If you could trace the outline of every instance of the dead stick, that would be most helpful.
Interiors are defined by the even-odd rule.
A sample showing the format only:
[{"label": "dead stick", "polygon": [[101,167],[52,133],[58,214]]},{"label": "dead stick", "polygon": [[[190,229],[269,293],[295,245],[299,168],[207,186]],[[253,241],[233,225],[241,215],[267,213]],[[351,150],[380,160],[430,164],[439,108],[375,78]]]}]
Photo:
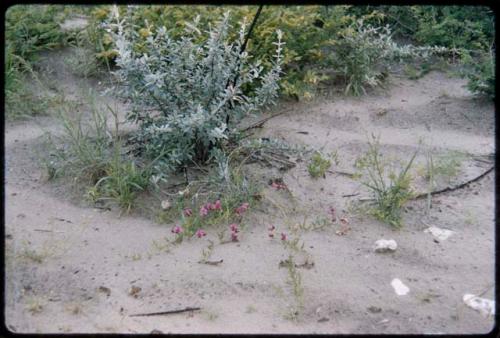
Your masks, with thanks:
[{"label": "dead stick", "polygon": [[202,261],[197,262],[201,264],[213,265],[217,265],[222,263],[223,261],[223,259],[222,259],[218,261],[208,261],[206,260]]},{"label": "dead stick", "polygon": [[[492,171],[495,167],[496,166],[493,166],[480,175],[472,179],[454,187],[447,187],[443,189],[435,191],[430,192],[430,196],[431,195],[435,195],[453,191],[466,187],[466,186],[479,180],[485,176]],[[429,194],[427,191],[426,193],[422,193],[417,195],[410,199],[414,200],[422,198],[427,197]],[[363,199],[359,199],[359,201],[371,201],[376,200],[373,198],[361,198]]]},{"label": "dead stick", "polygon": [[262,127],[263,124],[269,120],[275,117],[283,114],[291,110],[285,110],[285,111],[275,114],[254,123],[247,127],[239,131],[242,132],[252,129]]},{"label": "dead stick", "polygon": [[61,231],[57,231],[42,229],[34,229],[34,231],[43,232],[50,232],[61,233],[65,233]]},{"label": "dead stick", "polygon": [[152,316],[167,315],[181,313],[186,312],[202,310],[198,307],[185,307],[187,308],[177,310],[173,310],[160,312],[146,313],[135,314],[129,315],[129,317],[148,316]]},{"label": "dead stick", "polygon": [[342,197],[353,197],[359,195],[359,193],[355,193],[351,194],[343,194]]},{"label": "dead stick", "polygon": [[355,174],[353,173],[346,172],[334,170],[327,170],[327,172],[331,173],[340,174],[338,175],[343,175],[351,177],[355,176]]},{"label": "dead stick", "polygon": [[[492,171],[496,167],[494,166],[493,166],[480,175],[472,179],[454,187],[447,187],[443,189],[431,192],[430,195],[435,195],[443,193],[448,192],[454,191],[465,187],[470,184],[479,180],[485,176]],[[429,193],[422,193],[412,198],[413,199],[419,199],[425,197],[429,195]]]}]

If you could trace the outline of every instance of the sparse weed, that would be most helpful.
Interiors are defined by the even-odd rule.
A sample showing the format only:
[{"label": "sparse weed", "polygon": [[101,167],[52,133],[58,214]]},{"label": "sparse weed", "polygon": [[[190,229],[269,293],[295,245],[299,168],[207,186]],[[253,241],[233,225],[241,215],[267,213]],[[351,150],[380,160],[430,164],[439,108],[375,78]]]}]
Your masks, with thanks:
[{"label": "sparse weed", "polygon": [[87,47],[78,46],[73,49],[72,53],[69,57],[65,59],[66,64],[73,74],[83,77],[87,78],[92,76],[96,76],[100,70],[100,66],[96,58],[94,53]]},{"label": "sparse weed", "polygon": [[204,310],[203,313],[205,318],[210,321],[215,321],[219,316],[216,312],[207,310]]},{"label": "sparse weed", "polygon": [[248,313],[248,314],[257,312],[257,309],[252,305],[248,305],[246,308],[245,312]]},{"label": "sparse weed", "polygon": [[30,312],[32,314],[38,314],[42,312],[45,305],[45,301],[41,298],[39,297],[33,296],[26,299],[26,310]]},{"label": "sparse weed", "polygon": [[312,157],[310,162],[308,166],[308,171],[311,177],[314,178],[322,177],[325,178],[326,171],[330,168],[331,164],[331,158],[336,159],[336,153],[327,157],[320,152],[315,152]]},{"label": "sparse weed", "polygon": [[150,182],[150,178],[151,174],[145,169],[138,168],[136,164],[130,159],[125,161],[119,153],[120,146],[117,146],[112,161],[105,167],[103,177],[96,182],[95,187],[92,191],[96,191],[97,195],[96,201],[112,201],[118,204],[124,210],[128,213],[130,210],[137,195],[137,192],[145,190],[148,186]]},{"label": "sparse weed", "polygon": [[152,245],[155,251],[158,252],[170,252],[170,250],[171,244],[167,238],[165,238],[163,242],[158,241],[156,240],[152,240]]},{"label": "sparse weed", "polygon": [[84,126],[83,119],[83,114],[78,114],[73,119],[67,107],[63,108],[58,112],[58,116],[63,126],[63,134],[54,140],[52,137],[48,140],[51,144],[52,151],[49,155],[50,163],[53,173],[52,177],[57,177],[62,174],[76,177],[77,181],[94,184],[105,174],[105,169],[111,157],[111,152],[112,136],[107,126],[107,119],[105,114],[98,108],[94,98],[91,93],[90,97],[90,106],[92,115],[90,124]]},{"label": "sparse weed", "polygon": [[208,244],[207,248],[203,249],[202,253],[202,257],[200,261],[201,262],[207,262],[212,254],[214,247],[214,242],[210,240],[209,241],[209,246]]},{"label": "sparse weed", "polygon": [[446,180],[448,184],[451,183],[452,179],[456,178],[460,172],[463,160],[467,157],[464,153],[456,151],[449,151],[447,153],[435,156],[429,152],[427,155],[427,164],[425,169],[421,167],[417,169],[417,173],[419,174],[432,185],[435,186],[436,180],[441,178]]},{"label": "sparse weed", "polygon": [[44,260],[51,255],[51,253],[49,249],[45,246],[44,247],[39,249],[35,249],[31,248],[31,243],[25,240],[22,244],[23,247],[17,255],[17,257],[21,258],[22,259],[31,261],[39,264],[43,263]]},{"label": "sparse weed", "polygon": [[368,141],[369,150],[361,157],[356,160],[355,166],[364,172],[366,179],[362,183],[370,189],[375,199],[375,208],[371,209],[371,213],[379,220],[386,222],[395,227],[401,227],[401,211],[404,204],[414,195],[410,186],[412,179],[409,171],[418,152],[415,152],[411,158],[398,174],[394,168],[388,168],[388,163],[382,159],[382,155],[380,152],[380,146],[379,139],[372,135],[372,142]]},{"label": "sparse weed", "polygon": [[80,303],[69,303],[68,305],[67,303],[65,308],[70,314],[74,315],[78,315],[82,313],[82,307]]},{"label": "sparse weed", "polygon": [[290,306],[290,311],[288,314],[288,319],[295,320],[297,319],[304,306],[304,288],[302,282],[302,277],[300,273],[297,269],[295,265],[294,257],[290,254],[287,261],[288,275],[287,284],[291,287],[294,300],[294,304]]}]

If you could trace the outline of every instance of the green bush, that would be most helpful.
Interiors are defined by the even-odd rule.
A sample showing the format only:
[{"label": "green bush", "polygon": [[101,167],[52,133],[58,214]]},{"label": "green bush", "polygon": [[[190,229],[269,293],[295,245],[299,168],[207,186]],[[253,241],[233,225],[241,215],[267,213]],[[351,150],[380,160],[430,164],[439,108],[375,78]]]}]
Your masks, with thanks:
[{"label": "green bush", "polygon": [[463,74],[468,80],[467,87],[471,92],[487,96],[493,99],[495,98],[495,51],[481,53],[478,57],[474,58],[468,53],[463,53],[462,60],[464,67]]},{"label": "green bush", "polygon": [[372,135],[372,141],[368,142],[369,150],[356,161],[356,167],[361,170],[363,179],[362,183],[371,190],[375,201],[375,207],[370,210],[371,214],[381,221],[386,222],[395,227],[402,227],[401,212],[403,205],[414,195],[410,186],[412,178],[409,171],[418,152],[415,152],[409,161],[399,171],[393,167],[390,167],[388,162],[382,158],[379,140]]},{"label": "green bush", "polygon": [[37,52],[50,49],[63,45],[65,35],[61,32],[59,24],[60,20],[58,16],[60,10],[57,6],[41,5],[16,5],[8,8],[5,18],[5,83],[5,108],[8,118],[17,118],[30,116],[46,109],[47,101],[34,93],[25,83],[27,79],[37,81],[38,79],[32,65],[36,62]]},{"label": "green bush", "polygon": [[[160,154],[167,154],[158,160],[159,173],[167,173],[194,161],[203,162],[207,160],[211,151],[218,148],[234,134],[234,126],[243,117],[273,103],[277,96],[278,82],[281,74],[282,52],[281,32],[277,30],[277,40],[274,44],[276,48],[271,70],[264,72],[260,60],[250,61],[248,52],[240,53],[246,33],[246,27],[243,22],[234,41],[230,37],[229,14],[226,13],[205,35],[199,27],[199,18],[187,25],[185,35],[180,39],[171,39],[164,27],[158,28],[155,33],[147,37],[144,45],[148,53],[137,50],[137,41],[143,39],[140,31],[135,30],[127,20],[123,20],[123,15],[114,23],[107,25],[115,41],[118,54],[116,63],[119,68],[116,72],[120,83],[118,93],[131,101],[132,110],[128,117],[131,122],[138,124],[140,128],[133,138],[135,143],[142,147],[147,156],[156,157]],[[250,86],[253,90],[244,90]]]}]

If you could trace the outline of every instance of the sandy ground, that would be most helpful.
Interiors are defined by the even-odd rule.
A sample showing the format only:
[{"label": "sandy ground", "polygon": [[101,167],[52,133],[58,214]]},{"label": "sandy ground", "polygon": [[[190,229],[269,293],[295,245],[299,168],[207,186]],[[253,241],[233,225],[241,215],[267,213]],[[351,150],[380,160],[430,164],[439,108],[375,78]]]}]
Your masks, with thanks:
[{"label": "sandy ground", "polygon": [[[359,183],[344,175],[329,172],[324,179],[312,180],[307,173],[307,163],[302,163],[284,174],[283,178],[298,205],[310,215],[325,215],[331,205],[348,218],[350,229],[343,237],[336,234],[340,227],[337,223],[323,230],[300,232],[304,247],[314,264],[311,269],[300,268],[304,290],[304,308],[295,322],[284,317],[295,299],[286,283],[287,269],[278,265],[288,254],[278,239],[271,240],[267,235],[267,225],[276,224],[278,232],[287,231],[284,218],[301,223],[300,212],[287,215],[266,211],[265,206],[248,214],[240,243],[216,244],[211,260],[224,259],[222,264],[214,266],[197,263],[209,239],[218,243],[216,233],[209,230],[207,238],[184,241],[181,245],[167,247],[165,238],[171,238],[171,225],[161,225],[144,218],[119,215],[118,211],[103,211],[70,198],[64,186],[44,182],[42,169],[37,159],[44,152],[41,142],[44,131],[59,132],[54,117],[46,116],[23,122],[5,123],[5,175],[6,325],[14,332],[94,332],[146,333],[156,330],[175,333],[485,333],[491,331],[494,321],[463,305],[462,296],[467,293],[478,294],[485,290],[483,298],[494,299],[494,172],[464,189],[436,196],[430,213],[426,215],[425,200],[411,201],[404,213],[404,228],[396,231],[388,225],[352,211],[352,201],[370,194]],[[494,107],[492,103],[474,98],[463,87],[465,81],[437,72],[432,72],[416,82],[394,76],[388,88],[360,98],[338,96],[309,103],[289,104],[293,111],[268,121],[256,136],[279,137],[291,143],[302,144],[338,152],[339,164],[332,170],[354,172],[354,161],[367,147],[367,135],[380,133],[383,153],[408,159],[421,141],[439,155],[454,150],[480,155],[494,153]],[[90,81],[71,75],[61,61],[68,51],[48,54],[54,80],[67,96],[78,100],[82,88],[89,86],[101,91],[98,81]],[[463,161],[460,173],[451,184],[474,178],[491,165],[469,158]],[[201,311],[165,316],[129,317],[135,313],[164,311],[186,307],[201,306]],[[397,240],[398,248],[394,253],[379,254],[372,251],[375,241],[382,238]],[[452,230],[455,234],[441,242],[423,231],[430,225]],[[286,192],[271,191],[269,187],[265,192],[287,207],[293,206]],[[391,285],[393,278],[398,278],[411,290],[405,296],[398,296]],[[129,293],[133,285],[141,289],[134,296]],[[39,262],[28,251],[33,250],[41,257]],[[424,157],[419,154],[418,163],[424,163]],[[341,197],[353,193],[360,193],[353,197]]]}]

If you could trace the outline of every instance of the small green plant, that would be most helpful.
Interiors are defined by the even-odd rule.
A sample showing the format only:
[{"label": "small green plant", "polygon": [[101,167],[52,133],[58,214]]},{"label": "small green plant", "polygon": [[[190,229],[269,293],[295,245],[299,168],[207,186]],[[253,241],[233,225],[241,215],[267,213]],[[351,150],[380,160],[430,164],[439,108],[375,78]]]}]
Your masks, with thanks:
[{"label": "small green plant", "polygon": [[67,58],[66,57],[65,62],[73,74],[86,78],[97,75],[100,70],[100,65],[95,57],[94,53],[87,47],[77,46],[72,50],[72,54]]},{"label": "small green plant", "polygon": [[303,309],[304,305],[304,288],[302,282],[302,277],[300,273],[297,269],[295,264],[294,257],[290,254],[288,258],[287,263],[288,274],[287,283],[291,288],[294,299],[294,304],[290,308],[290,310],[288,314],[288,318],[292,320],[296,320]]},{"label": "small green plant", "polygon": [[245,312],[248,313],[248,314],[257,312],[257,309],[252,305],[248,305],[246,308]]},{"label": "small green plant", "polygon": [[204,263],[207,262],[212,254],[214,247],[214,242],[210,240],[209,239],[209,244],[202,252],[202,257],[200,261],[200,262]]},{"label": "small green plant", "polygon": [[434,180],[434,183],[436,179],[441,177],[447,180],[448,183],[459,174],[462,163],[466,156],[466,155],[460,152],[456,151],[451,151],[444,154],[435,156],[428,154],[429,159],[428,162],[427,169],[423,176],[428,181]]},{"label": "small green plant", "polygon": [[79,182],[89,182],[94,185],[105,173],[105,169],[109,161],[112,156],[111,145],[113,141],[111,132],[107,126],[107,118],[105,114],[97,105],[92,94],[88,98],[90,98],[91,118],[89,124],[83,124],[83,114],[79,114],[72,118],[70,112],[71,107],[64,106],[58,111],[58,115],[63,127],[63,135],[56,137],[49,136],[48,141],[52,150],[48,158],[46,165],[51,168],[52,174],[54,178],[64,175],[76,177]]},{"label": "small green plant", "polygon": [[375,201],[375,208],[371,209],[371,213],[379,220],[386,222],[395,227],[401,227],[401,210],[405,203],[412,197],[413,193],[410,186],[412,179],[409,171],[418,152],[417,150],[399,173],[393,168],[389,168],[388,164],[382,157],[380,150],[380,146],[379,139],[372,135],[372,141],[368,143],[369,148],[365,155],[357,159],[355,166],[364,172],[365,179],[362,183],[371,190]]},{"label": "small green plant", "polygon": [[114,156],[110,163],[104,168],[104,176],[96,182],[95,189],[97,192],[97,201],[114,201],[124,210],[128,213],[130,210],[134,201],[137,196],[137,192],[145,190],[150,183],[150,174],[147,169],[141,169],[131,160],[124,160],[118,152],[121,147],[118,146]]},{"label": "small green plant", "polygon": [[[314,178],[322,177],[325,178],[326,171],[330,168],[331,164],[331,159],[327,158],[319,152],[315,152],[312,157],[310,162],[308,166],[308,171],[311,177]],[[336,154],[334,154],[333,157],[336,158]]]}]

